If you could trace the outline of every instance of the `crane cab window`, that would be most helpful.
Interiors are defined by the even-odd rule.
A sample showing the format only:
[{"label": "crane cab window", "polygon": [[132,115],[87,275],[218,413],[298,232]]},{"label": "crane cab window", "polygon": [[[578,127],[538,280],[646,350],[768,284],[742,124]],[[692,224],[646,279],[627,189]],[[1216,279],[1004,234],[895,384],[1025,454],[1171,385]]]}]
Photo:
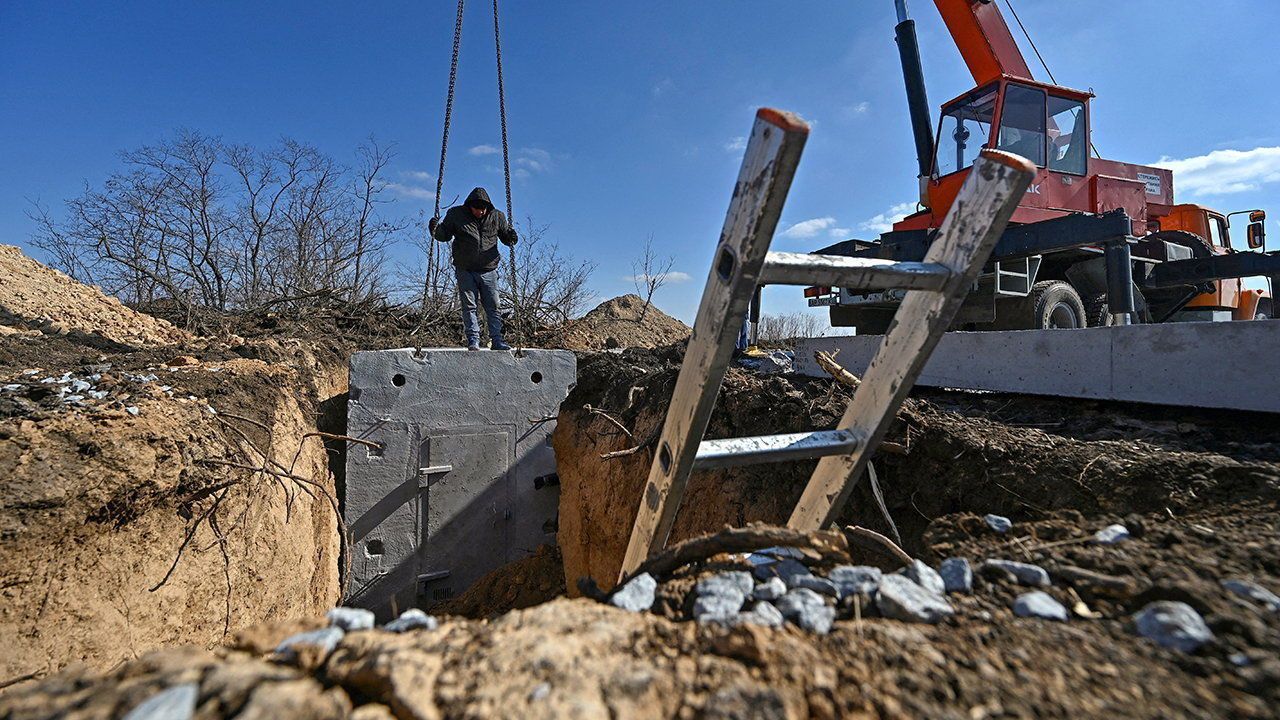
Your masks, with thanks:
[{"label": "crane cab window", "polygon": [[1085,175],[1089,143],[1086,109],[1082,102],[1065,98],[1050,96],[1048,100],[1049,121],[1048,126],[1048,167],[1052,170],[1080,175]]},{"label": "crane cab window", "polygon": [[948,108],[944,108],[937,146],[937,170],[939,175],[947,175],[969,167],[989,141],[992,124],[994,120],[997,92],[993,87],[979,92]]},{"label": "crane cab window", "polygon": [[1038,166],[1045,167],[1046,125],[1046,95],[1044,91],[1018,85],[1010,84],[1006,90],[1001,116],[997,148],[1026,158]]},{"label": "crane cab window", "polygon": [[1225,219],[1214,215],[1209,215],[1207,219],[1208,221],[1209,239],[1214,247],[1230,248],[1229,236],[1227,231]]}]

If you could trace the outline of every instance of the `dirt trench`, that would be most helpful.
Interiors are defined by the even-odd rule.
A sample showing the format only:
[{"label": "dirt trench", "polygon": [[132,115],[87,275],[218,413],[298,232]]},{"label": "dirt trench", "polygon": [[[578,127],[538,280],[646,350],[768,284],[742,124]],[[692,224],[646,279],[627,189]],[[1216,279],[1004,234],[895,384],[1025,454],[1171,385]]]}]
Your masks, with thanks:
[{"label": "dirt trench", "polygon": [[[72,337],[27,334],[0,337],[0,383],[26,383],[23,389],[0,395],[0,643],[0,684],[41,677],[71,665],[102,671],[157,648],[175,645],[217,646],[240,630],[265,622],[320,614],[339,600],[338,491],[323,438],[305,436],[335,417],[345,419],[346,366],[339,356],[308,343],[271,341],[234,347],[212,341],[107,352]],[[93,380],[107,397],[78,404],[62,400],[39,380],[64,374]]]},{"label": "dirt trench", "polygon": [[[1260,414],[1203,411],[1008,395],[925,391],[908,400],[874,461],[887,507],[908,552],[935,560],[924,535],[934,520],[953,514],[1001,514],[1017,520],[1041,520],[1066,512],[1090,519],[1150,514],[1177,516],[1273,506],[1280,498],[1280,419]],[[569,592],[575,595],[578,578],[591,577],[607,589],[616,577],[652,457],[653,441],[664,416],[678,370],[679,349],[594,354],[579,360],[579,383],[564,403],[554,439],[561,482],[559,538]],[[834,427],[849,397],[848,389],[829,380],[787,376],[763,376],[732,368],[727,376],[706,437],[713,438],[795,432]],[[670,542],[754,521],[784,525],[816,463],[811,461],[695,473],[689,481]],[[894,535],[863,479],[843,512],[842,521]],[[642,446],[640,451],[607,459],[600,456]]]}]

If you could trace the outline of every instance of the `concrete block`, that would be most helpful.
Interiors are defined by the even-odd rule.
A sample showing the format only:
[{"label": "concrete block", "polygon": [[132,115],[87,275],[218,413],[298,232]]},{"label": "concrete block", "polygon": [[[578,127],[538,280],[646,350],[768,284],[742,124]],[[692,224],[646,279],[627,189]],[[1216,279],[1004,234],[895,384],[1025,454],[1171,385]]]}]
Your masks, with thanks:
[{"label": "concrete block", "polygon": [[382,444],[381,450],[354,445],[347,455],[344,514],[352,535],[352,569],[347,604],[372,610],[383,620],[391,617],[392,600],[399,609],[441,600],[461,592],[487,572],[528,553],[541,544],[553,543],[558,504],[558,480],[550,435],[559,406],[576,380],[576,359],[569,351],[525,350],[519,358],[508,352],[449,349],[361,351],[351,357],[348,434]]},{"label": "concrete block", "polygon": [[[1251,358],[1273,358],[1280,354],[1280,324],[1273,321],[1260,322],[1172,323],[1067,330],[946,333],[938,345],[916,384],[923,386],[1149,403],[1162,405],[1235,409],[1280,413],[1280,378],[1266,362],[1223,361],[1224,347],[1240,351]],[[796,353],[796,372],[813,377],[827,376],[813,358],[815,350],[840,351],[839,363],[855,375],[863,375],[884,337],[864,336],[815,338],[800,341]]]}]

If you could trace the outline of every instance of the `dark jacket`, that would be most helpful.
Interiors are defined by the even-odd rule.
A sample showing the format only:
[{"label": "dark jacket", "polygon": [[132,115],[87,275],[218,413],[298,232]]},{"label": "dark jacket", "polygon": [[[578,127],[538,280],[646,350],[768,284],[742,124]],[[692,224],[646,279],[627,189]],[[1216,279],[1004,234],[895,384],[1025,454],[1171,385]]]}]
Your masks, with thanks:
[{"label": "dark jacket", "polygon": [[[436,240],[444,242],[452,241],[452,262],[457,269],[472,271],[489,271],[498,267],[501,257],[497,244],[499,240],[510,247],[517,243],[516,233],[503,213],[494,208],[486,191],[478,186],[468,196],[464,204],[450,208],[438,225],[434,234]],[[476,219],[471,212],[470,207],[486,207],[488,211],[483,218]]]}]

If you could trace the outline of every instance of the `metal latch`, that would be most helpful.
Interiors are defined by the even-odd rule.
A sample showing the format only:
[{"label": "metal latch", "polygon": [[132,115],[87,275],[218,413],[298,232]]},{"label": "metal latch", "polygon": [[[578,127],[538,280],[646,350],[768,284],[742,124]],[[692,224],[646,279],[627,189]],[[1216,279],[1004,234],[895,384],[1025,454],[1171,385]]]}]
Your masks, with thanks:
[{"label": "metal latch", "polygon": [[417,473],[418,481],[418,486],[420,489],[428,487],[436,481],[438,477],[453,470],[453,466],[448,464],[444,464],[419,468]]}]

